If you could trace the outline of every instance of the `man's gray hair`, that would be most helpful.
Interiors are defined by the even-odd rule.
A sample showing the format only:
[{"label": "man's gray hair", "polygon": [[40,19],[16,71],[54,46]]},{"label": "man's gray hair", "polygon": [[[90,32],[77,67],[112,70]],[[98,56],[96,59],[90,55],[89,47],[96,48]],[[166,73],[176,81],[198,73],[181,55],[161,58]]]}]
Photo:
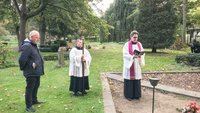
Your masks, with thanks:
[{"label": "man's gray hair", "polygon": [[36,34],[38,34],[40,33],[36,30],[32,30],[29,34],[29,39],[32,39],[30,38]]},{"label": "man's gray hair", "polygon": [[130,33],[130,37],[133,37],[134,34],[138,34],[139,36],[139,33],[135,30],[134,30]]}]

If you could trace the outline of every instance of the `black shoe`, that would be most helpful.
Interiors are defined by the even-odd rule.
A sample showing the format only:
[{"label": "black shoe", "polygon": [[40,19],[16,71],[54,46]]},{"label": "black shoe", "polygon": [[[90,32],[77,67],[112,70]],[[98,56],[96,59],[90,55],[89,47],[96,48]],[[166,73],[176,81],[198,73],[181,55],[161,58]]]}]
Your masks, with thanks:
[{"label": "black shoe", "polygon": [[32,105],[38,104],[42,104],[46,102],[38,101],[36,102],[32,102]]},{"label": "black shoe", "polygon": [[77,92],[73,94],[75,96],[79,96]]},{"label": "black shoe", "polygon": [[84,91],[83,90],[82,95],[87,94],[87,93],[88,92]]},{"label": "black shoe", "polygon": [[128,101],[132,101],[132,99],[131,98],[127,98]]},{"label": "black shoe", "polygon": [[36,110],[32,107],[30,107],[25,109],[27,110],[25,111],[30,112],[35,112]]},{"label": "black shoe", "polygon": [[141,98],[137,97],[133,99],[139,100]]}]

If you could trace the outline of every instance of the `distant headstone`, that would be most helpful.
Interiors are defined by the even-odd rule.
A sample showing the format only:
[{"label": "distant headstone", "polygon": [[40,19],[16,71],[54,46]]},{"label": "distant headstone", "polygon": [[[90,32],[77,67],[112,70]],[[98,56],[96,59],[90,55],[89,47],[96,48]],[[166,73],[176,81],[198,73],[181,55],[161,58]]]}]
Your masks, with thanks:
[{"label": "distant headstone", "polygon": [[66,47],[59,47],[58,52],[58,66],[61,67],[65,65],[64,56],[65,51],[66,53]]}]

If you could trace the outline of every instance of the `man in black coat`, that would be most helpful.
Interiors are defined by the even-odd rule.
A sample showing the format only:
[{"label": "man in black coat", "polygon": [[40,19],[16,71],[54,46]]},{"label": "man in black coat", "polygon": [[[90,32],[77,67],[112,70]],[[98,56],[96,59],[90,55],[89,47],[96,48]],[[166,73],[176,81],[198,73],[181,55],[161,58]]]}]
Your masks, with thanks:
[{"label": "man in black coat", "polygon": [[44,102],[38,102],[37,95],[38,89],[40,85],[40,76],[43,75],[44,75],[44,62],[42,58],[38,48],[37,45],[38,40],[39,42],[40,35],[38,31],[34,30],[29,33],[29,40],[31,41],[25,41],[23,45],[22,45],[20,49],[21,49],[21,54],[19,58],[19,62],[20,70],[22,70],[24,75],[26,79],[26,88],[25,95],[26,111],[31,112],[35,112],[35,109],[31,106],[35,104],[40,104]]}]

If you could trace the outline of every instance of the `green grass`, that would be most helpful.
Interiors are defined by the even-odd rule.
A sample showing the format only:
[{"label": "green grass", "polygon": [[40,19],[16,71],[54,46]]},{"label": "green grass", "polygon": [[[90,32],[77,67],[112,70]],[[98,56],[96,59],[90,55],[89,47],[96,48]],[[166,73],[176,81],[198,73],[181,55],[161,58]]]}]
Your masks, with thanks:
[{"label": "green grass", "polygon": [[[46,103],[39,106],[38,105],[34,106],[38,112],[35,113],[104,113],[103,109],[102,88],[101,84],[100,73],[105,72],[122,72],[122,49],[123,45],[118,44],[114,43],[108,43],[101,45],[99,43],[95,43],[97,48],[93,48],[94,45],[92,43],[92,49],[89,50],[92,56],[92,61],[90,71],[91,73],[89,77],[90,81],[90,89],[88,95],[82,97],[76,97],[72,96],[71,92],[69,92],[69,81],[70,83],[68,72],[68,65],[69,61],[66,61],[66,66],[62,68],[56,68],[57,61],[45,61],[45,75],[41,77],[41,84],[39,90],[38,96],[39,100],[47,101]],[[0,113],[25,113],[24,92],[26,83],[21,71],[20,72],[19,67],[10,67],[12,68],[0,69]],[[144,72],[151,71],[181,71],[190,70],[194,67],[190,67],[179,64],[176,64],[175,60],[175,56],[179,54],[186,54],[189,50],[183,51],[165,50],[157,51],[160,53],[150,53],[148,48],[144,50],[147,51],[145,61],[146,59],[146,65],[143,69]],[[17,64],[18,53],[14,52],[13,59]],[[102,49],[103,45],[107,48]],[[42,53],[45,54],[50,54],[48,53]]]},{"label": "green grass", "polygon": [[146,54],[145,61],[145,66],[143,70],[144,71],[189,71],[197,69],[195,68],[197,67],[193,67],[182,64],[177,64],[175,60],[175,57],[178,55],[184,54],[188,54],[190,52],[189,49],[181,51],[173,50],[161,50],[157,52],[159,53],[153,53],[149,52],[149,50],[150,49],[145,50],[148,51]]}]

